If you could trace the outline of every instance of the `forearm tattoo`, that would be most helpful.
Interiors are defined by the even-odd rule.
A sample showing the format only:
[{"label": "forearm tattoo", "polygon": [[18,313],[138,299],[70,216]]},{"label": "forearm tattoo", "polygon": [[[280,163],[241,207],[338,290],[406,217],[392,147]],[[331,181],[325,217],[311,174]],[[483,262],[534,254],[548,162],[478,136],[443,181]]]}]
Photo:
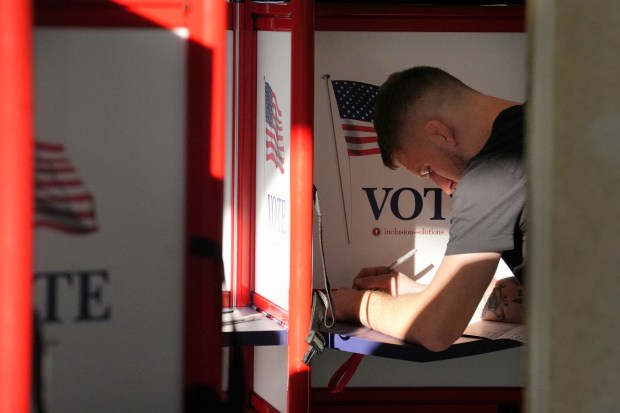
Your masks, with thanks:
[{"label": "forearm tattoo", "polygon": [[493,316],[499,321],[505,321],[507,317],[506,314],[507,307],[512,304],[522,306],[523,304],[523,289],[515,281],[510,280],[511,283],[517,286],[516,293],[510,296],[505,291],[507,286],[505,283],[499,282],[495,287],[489,297],[482,311],[482,317],[488,316],[489,312],[493,313]]}]

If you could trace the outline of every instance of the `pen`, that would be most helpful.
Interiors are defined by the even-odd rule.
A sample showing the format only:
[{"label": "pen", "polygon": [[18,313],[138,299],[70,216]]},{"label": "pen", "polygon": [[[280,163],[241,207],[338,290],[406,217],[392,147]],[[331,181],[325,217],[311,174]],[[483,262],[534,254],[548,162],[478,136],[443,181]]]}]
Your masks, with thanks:
[{"label": "pen", "polygon": [[390,264],[383,274],[388,274],[391,270],[400,265],[409,259],[418,251],[415,247],[400,257],[395,260],[392,264]]}]

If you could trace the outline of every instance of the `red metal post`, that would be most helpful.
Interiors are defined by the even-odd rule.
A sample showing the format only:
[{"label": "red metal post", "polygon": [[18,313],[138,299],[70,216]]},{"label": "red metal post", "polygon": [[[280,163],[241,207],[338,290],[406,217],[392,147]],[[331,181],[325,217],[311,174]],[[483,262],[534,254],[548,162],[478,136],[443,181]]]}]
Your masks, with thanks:
[{"label": "red metal post", "polygon": [[309,411],[310,374],[309,369],[302,361],[307,346],[305,339],[309,329],[311,312],[312,268],[312,216],[313,160],[314,83],[314,0],[292,0],[292,56],[290,173],[291,177],[291,231],[289,317],[287,412],[301,413]]},{"label": "red metal post", "polygon": [[250,293],[253,289],[254,259],[254,234],[255,212],[256,172],[256,115],[257,93],[256,88],[257,34],[254,29],[252,15],[253,3],[234,3],[234,30],[235,36],[233,40],[235,54],[233,58],[234,64],[233,97],[237,118],[233,125],[233,139],[238,138],[237,151],[232,153],[233,163],[232,174],[234,191],[232,195],[233,219],[236,224],[233,239],[234,262],[232,276],[235,277],[233,293],[236,307],[248,306],[251,300]]},{"label": "red metal post", "polygon": [[30,411],[31,389],[32,337],[32,225],[33,220],[32,125],[32,88],[31,5],[26,1],[0,0],[0,243],[0,413],[25,413]]},{"label": "red metal post", "polygon": [[187,27],[189,31],[189,42],[187,52],[187,160],[186,229],[189,251],[186,264],[184,339],[184,388],[198,397],[205,386],[217,393],[221,393],[222,362],[221,315],[223,266],[221,253],[222,239],[223,181],[225,161],[226,59],[226,42],[227,4],[225,0],[207,0],[187,2]]}]

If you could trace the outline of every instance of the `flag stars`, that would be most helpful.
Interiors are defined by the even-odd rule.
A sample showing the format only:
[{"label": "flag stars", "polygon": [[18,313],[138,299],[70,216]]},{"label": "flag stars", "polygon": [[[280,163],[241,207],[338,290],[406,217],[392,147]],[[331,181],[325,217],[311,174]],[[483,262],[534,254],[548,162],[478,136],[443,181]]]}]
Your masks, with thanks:
[{"label": "flag stars", "polygon": [[347,152],[349,156],[363,156],[380,154],[380,149],[378,148],[376,132],[372,124],[372,118],[374,114],[374,108],[378,91],[378,86],[354,81],[347,81],[337,80],[331,82],[339,115],[342,122],[341,126],[344,139],[347,145]]},{"label": "flag stars", "polygon": [[340,81],[336,80],[331,82],[333,83],[338,108],[342,118],[353,119],[371,122],[374,114],[374,107],[379,88],[377,86],[361,82],[351,81]]}]

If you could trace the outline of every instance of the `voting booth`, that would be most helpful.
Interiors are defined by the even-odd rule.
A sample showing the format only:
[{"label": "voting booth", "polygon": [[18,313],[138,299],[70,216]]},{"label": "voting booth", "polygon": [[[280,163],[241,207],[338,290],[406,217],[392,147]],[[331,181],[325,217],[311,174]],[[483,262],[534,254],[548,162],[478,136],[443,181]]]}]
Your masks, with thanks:
[{"label": "voting booth", "polygon": [[[526,100],[526,41],[523,6],[444,6],[291,1],[226,3],[225,14],[205,6],[173,7],[163,1],[144,4],[128,1],[126,5],[45,7],[37,13],[36,44],[37,125],[36,130],[37,188],[35,303],[43,327],[44,394],[52,411],[115,411],[181,411],[185,394],[198,382],[223,391],[231,378],[226,370],[234,345],[242,347],[245,366],[243,377],[249,405],[257,412],[302,412],[311,409],[355,409],[371,400],[385,412],[393,406],[516,406],[520,405],[522,337],[482,338],[478,331],[460,339],[446,352],[436,353],[352,325],[323,330],[328,348],[308,366],[302,362],[309,328],[312,289],[323,289],[323,262],[332,287],[349,286],[361,267],[387,264],[414,247],[419,252],[397,269],[423,282],[430,282],[443,255],[448,234],[452,200],[430,182],[382,166],[371,119],[376,88],[393,72],[417,65],[439,66],[482,92],[518,101]],[[352,353],[365,356],[345,391],[335,395],[326,390],[331,376]],[[323,245],[319,245],[319,217],[313,209],[313,193],[320,201]],[[208,30],[226,34],[214,41]],[[509,275],[504,265],[497,275]]]},{"label": "voting booth", "polygon": [[[314,9],[312,48],[299,48],[295,40],[306,21],[294,4],[246,4],[233,6],[234,30],[238,32],[238,119],[252,118],[236,127],[246,132],[236,135],[239,173],[237,196],[251,199],[239,219],[251,216],[255,222],[235,236],[247,245],[245,256],[238,247],[232,261],[247,266],[248,273],[237,271],[231,283],[232,306],[246,306],[263,315],[259,324],[242,323],[236,329],[253,348],[252,405],[260,411],[291,411],[305,389],[293,373],[303,350],[290,351],[307,331],[307,318],[299,330],[293,306],[302,302],[309,309],[310,288],[297,295],[299,286],[307,283],[307,267],[299,268],[299,250],[310,249],[293,227],[298,222],[294,210],[305,201],[304,220],[310,213],[310,189],[297,173],[311,176],[321,204],[324,258],[318,236],[318,216],[313,213],[312,288],[323,289],[323,258],[332,287],[348,286],[363,266],[386,265],[414,246],[419,252],[398,269],[425,283],[431,280],[445,251],[452,201],[428,180],[416,178],[403,171],[391,171],[382,165],[371,121],[373,98],[379,85],[393,72],[417,65],[439,66],[481,92],[517,101],[526,100],[526,44],[522,6],[509,7],[316,4]],[[311,377],[310,406],[361,406],[371,398],[375,402],[385,399],[384,409],[391,405],[386,387],[408,389],[397,403],[415,403],[406,396],[434,388],[453,389],[454,398],[442,402],[465,403],[458,395],[460,388],[480,389],[499,388],[506,405],[518,405],[520,396],[522,330],[499,331],[495,340],[479,338],[480,330],[472,330],[441,355],[373,332],[347,327],[324,331],[330,348],[312,360]],[[351,353],[367,355],[349,385],[355,397],[332,395],[326,389],[332,375]],[[313,135],[312,152],[295,153],[295,110],[311,111]],[[303,88],[293,77],[305,70],[312,79],[312,96],[305,96],[306,106],[294,108],[293,103]],[[304,158],[313,160],[312,170],[298,169]],[[497,277],[510,276],[510,270],[502,263]],[[294,66],[300,59],[312,67]],[[473,403],[492,403],[482,397]],[[249,95],[256,103],[246,107]],[[266,321],[275,326],[270,333]]]}]

